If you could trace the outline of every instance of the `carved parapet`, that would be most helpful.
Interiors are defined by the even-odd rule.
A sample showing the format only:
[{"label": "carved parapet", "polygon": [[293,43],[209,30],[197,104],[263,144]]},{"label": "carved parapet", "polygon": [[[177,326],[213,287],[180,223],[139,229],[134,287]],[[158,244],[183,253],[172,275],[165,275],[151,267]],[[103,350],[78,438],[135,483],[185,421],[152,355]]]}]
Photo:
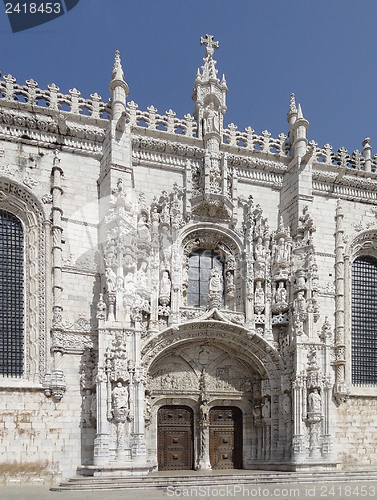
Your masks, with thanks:
[{"label": "carved parapet", "polygon": [[287,153],[285,145],[287,136],[282,133],[276,138],[271,138],[271,133],[266,130],[260,135],[255,134],[253,129],[251,127],[247,127],[243,132],[237,130],[237,126],[232,123],[227,126],[227,128],[223,130],[224,142],[231,146],[244,147],[246,150],[251,151],[257,150],[256,146],[260,146],[262,152],[268,154],[274,154],[285,157]]},{"label": "carved parapet", "polygon": [[22,97],[28,105],[36,106],[34,105],[43,106],[45,103],[50,110],[59,110],[62,104],[69,106],[71,113],[78,115],[87,110],[89,115],[93,118],[100,118],[104,112],[110,112],[107,103],[101,102],[101,97],[96,93],[90,95],[91,99],[85,99],[81,97],[81,94],[76,88],[69,90],[69,94],[64,94],[60,93],[60,89],[54,84],[48,85],[48,90],[43,90],[38,87],[38,83],[31,79],[26,81],[26,85],[20,85],[16,83],[16,79],[10,75],[5,75],[0,83],[0,100],[5,98],[6,101],[20,103],[18,98]]}]

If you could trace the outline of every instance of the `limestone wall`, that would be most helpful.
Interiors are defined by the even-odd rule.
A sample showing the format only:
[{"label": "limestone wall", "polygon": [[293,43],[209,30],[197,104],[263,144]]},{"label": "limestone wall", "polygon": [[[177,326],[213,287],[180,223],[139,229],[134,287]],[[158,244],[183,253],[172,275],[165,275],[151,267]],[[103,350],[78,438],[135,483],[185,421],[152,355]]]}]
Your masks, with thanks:
[{"label": "limestone wall", "polygon": [[377,463],[377,438],[376,427],[377,399],[370,397],[352,397],[344,403],[339,406],[337,410],[338,429],[336,433],[337,453],[342,466],[345,468],[350,467],[376,467]]},{"label": "limestone wall", "polygon": [[67,382],[67,389],[63,399],[58,403],[47,397],[41,389],[18,389],[1,387],[0,392],[0,445],[1,452],[0,475],[2,482],[17,481],[26,482],[57,481],[62,477],[70,477],[75,475],[77,466],[87,463],[93,452],[93,445],[94,429],[81,429],[82,411],[82,402],[79,383],[79,370],[80,356],[72,356],[64,355],[63,360],[63,368]]}]

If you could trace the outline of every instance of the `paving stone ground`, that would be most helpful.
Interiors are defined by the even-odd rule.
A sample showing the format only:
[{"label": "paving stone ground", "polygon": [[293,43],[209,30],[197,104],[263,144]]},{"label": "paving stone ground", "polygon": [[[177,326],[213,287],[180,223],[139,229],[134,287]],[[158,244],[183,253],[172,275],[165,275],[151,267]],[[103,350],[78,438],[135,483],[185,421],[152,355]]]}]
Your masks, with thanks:
[{"label": "paving stone ground", "polygon": [[312,499],[350,500],[371,499],[377,499],[377,481],[360,481],[362,482],[338,483],[324,483],[292,485],[276,484],[272,485],[224,486],[220,484],[216,487],[186,488],[171,488],[170,490],[140,489],[113,491],[87,491],[83,492],[75,491],[56,492],[50,491],[49,486],[34,486],[22,485],[0,486],[0,500],[162,500],[182,498],[200,498],[204,500],[211,500],[217,498],[240,500],[251,498],[256,499],[271,499],[290,500],[294,498],[299,500]]}]

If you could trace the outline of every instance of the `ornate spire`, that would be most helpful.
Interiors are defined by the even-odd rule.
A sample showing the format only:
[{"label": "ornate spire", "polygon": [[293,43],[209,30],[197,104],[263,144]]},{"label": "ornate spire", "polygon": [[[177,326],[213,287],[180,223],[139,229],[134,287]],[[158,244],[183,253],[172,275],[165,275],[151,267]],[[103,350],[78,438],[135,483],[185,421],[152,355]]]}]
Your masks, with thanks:
[{"label": "ornate spire", "polygon": [[217,75],[218,71],[216,68],[216,62],[213,58],[215,48],[218,49],[219,47],[219,42],[213,40],[215,36],[206,34],[205,38],[201,37],[200,44],[206,46],[206,53],[204,59],[203,57],[204,64],[202,67],[202,76],[204,81],[211,80],[209,79],[214,79],[218,80]]},{"label": "ornate spire", "polygon": [[124,74],[123,69],[121,63],[120,53],[117,49],[115,52],[115,59],[113,68],[112,73],[112,80],[123,80],[124,82]]}]

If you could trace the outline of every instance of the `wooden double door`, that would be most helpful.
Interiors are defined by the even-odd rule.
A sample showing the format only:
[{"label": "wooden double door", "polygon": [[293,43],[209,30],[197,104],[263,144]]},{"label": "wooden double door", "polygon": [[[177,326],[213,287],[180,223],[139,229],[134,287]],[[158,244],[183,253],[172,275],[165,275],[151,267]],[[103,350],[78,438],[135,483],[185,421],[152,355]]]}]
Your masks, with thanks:
[{"label": "wooden double door", "polygon": [[[158,410],[158,458],[159,470],[189,470],[194,468],[194,441],[193,426],[194,422],[192,409],[185,406],[164,406]],[[242,413],[240,409],[235,407],[215,407],[210,410],[209,417],[209,452],[212,469],[227,469],[242,468]]]},{"label": "wooden double door", "polygon": [[236,407],[215,407],[210,410],[209,417],[210,424],[209,429],[209,441],[210,461],[212,469],[242,469],[242,413],[240,409]]}]

